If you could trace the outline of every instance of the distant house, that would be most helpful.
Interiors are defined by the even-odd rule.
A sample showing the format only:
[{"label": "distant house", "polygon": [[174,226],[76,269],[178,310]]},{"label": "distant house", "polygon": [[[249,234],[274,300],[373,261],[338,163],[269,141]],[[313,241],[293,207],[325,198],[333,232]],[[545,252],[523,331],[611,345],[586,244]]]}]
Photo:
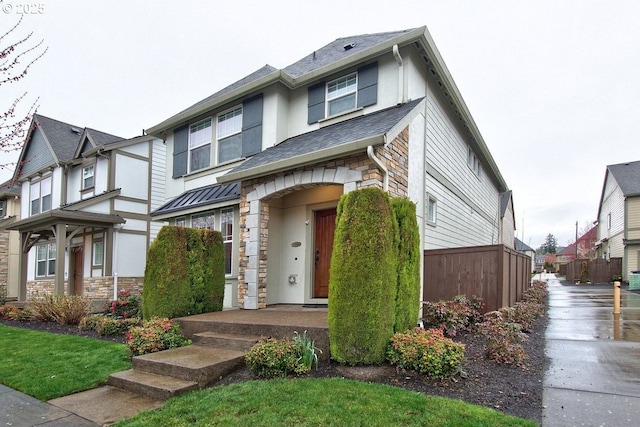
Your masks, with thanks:
[{"label": "distant house", "polygon": [[515,235],[515,217],[512,191],[510,190],[500,194],[500,214],[501,218],[500,227],[500,243],[510,248],[514,249],[516,240]]},{"label": "distant house", "polygon": [[523,253],[531,258],[531,271],[534,272],[536,271],[536,251],[532,248],[517,238],[514,238],[514,242],[515,250],[519,251],[519,252]]},{"label": "distant house", "polygon": [[622,274],[625,281],[629,279],[629,273],[640,269],[640,161],[636,161],[607,166],[598,209],[597,226],[597,240],[595,245],[597,249],[597,256],[607,259],[614,258],[622,258]]},{"label": "distant house", "polygon": [[38,114],[34,116],[19,158],[19,165],[12,180],[21,185],[19,215],[9,223],[2,223],[3,228],[19,233],[19,257],[17,283],[11,282],[11,289],[21,301],[37,293],[80,295],[96,298],[112,298],[118,288],[141,290],[149,235],[157,225],[153,225],[148,214],[154,206],[151,197],[151,186],[163,187],[164,174],[161,183],[153,172],[152,163],[163,171],[164,147],[161,141],[150,136],[125,139],[99,131],[62,122]]},{"label": "distant house", "polygon": [[319,49],[310,49],[309,55],[280,70],[267,65],[147,130],[167,143],[165,203],[151,213],[154,219],[176,225],[211,228],[222,231],[225,243],[227,285],[224,305],[256,310],[275,303],[327,304],[330,260],[338,200],[345,193],[360,188],[379,187],[393,196],[405,196],[416,202],[422,249],[431,249],[491,245],[504,241],[513,247],[511,197],[505,182],[426,27],[405,30],[340,38]]},{"label": "distant house", "polygon": [[556,271],[560,271],[562,266],[568,264],[568,263],[577,259],[591,259],[595,257],[595,245],[597,241],[597,227],[593,227],[590,229],[577,239],[577,241],[563,248],[558,248],[556,255]]},{"label": "distant house", "polygon": [[0,185],[0,286],[5,286],[6,297],[13,299],[17,299],[18,295],[19,265],[19,234],[15,231],[10,231],[6,229],[7,226],[20,219],[20,184],[10,180]]}]

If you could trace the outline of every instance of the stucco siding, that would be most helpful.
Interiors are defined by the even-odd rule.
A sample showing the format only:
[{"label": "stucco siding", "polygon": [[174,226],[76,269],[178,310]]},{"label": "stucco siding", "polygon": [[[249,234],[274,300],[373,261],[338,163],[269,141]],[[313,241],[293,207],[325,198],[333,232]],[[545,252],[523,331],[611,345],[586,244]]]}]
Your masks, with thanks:
[{"label": "stucco siding", "polygon": [[149,196],[149,161],[143,160],[116,153],[115,158],[116,167],[115,188],[121,188],[121,196],[135,198],[143,200],[148,200]]}]

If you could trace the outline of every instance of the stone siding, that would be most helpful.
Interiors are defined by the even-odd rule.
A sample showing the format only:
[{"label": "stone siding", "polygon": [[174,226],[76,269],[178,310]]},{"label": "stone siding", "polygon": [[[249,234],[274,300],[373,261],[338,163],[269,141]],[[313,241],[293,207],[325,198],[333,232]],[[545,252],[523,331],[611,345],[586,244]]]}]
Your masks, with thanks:
[{"label": "stone siding", "polygon": [[[113,299],[113,277],[109,276],[83,278],[83,295],[92,299]],[[27,300],[38,295],[53,294],[55,289],[54,279],[27,281]],[[143,277],[118,277],[118,290],[126,289],[133,293],[142,294],[143,281]],[[69,283],[65,280],[65,294]]]}]

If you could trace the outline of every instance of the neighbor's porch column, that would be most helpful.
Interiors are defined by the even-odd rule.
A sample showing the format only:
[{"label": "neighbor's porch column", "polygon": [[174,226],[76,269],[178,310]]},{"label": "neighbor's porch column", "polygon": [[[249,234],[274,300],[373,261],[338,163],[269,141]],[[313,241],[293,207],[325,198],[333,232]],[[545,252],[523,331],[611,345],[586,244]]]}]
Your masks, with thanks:
[{"label": "neighbor's porch column", "polygon": [[19,293],[18,295],[19,301],[26,301],[27,297],[27,280],[28,258],[28,254],[31,248],[28,241],[29,239],[27,232],[20,232],[20,239],[19,266],[20,270],[19,275]]},{"label": "neighbor's porch column", "polygon": [[246,216],[245,225],[249,232],[249,236],[245,243],[245,256],[247,259],[247,265],[244,272],[244,280],[246,288],[246,292],[244,296],[243,309],[258,309],[258,270],[259,264],[260,232],[260,214],[261,202],[257,197],[256,193],[252,192],[246,197],[250,207],[249,212]]},{"label": "neighbor's porch column", "polygon": [[55,286],[54,295],[64,295],[65,256],[66,236],[66,226],[62,222],[55,225],[56,248],[55,271]]}]

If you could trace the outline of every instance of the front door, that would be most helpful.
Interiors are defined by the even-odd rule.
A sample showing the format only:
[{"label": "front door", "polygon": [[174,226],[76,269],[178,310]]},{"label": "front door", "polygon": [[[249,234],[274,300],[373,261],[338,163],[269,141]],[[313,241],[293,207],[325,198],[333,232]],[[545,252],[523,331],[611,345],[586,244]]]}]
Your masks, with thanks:
[{"label": "front door", "polygon": [[82,295],[83,279],[83,252],[82,247],[73,247],[72,251],[74,255],[73,262],[73,287],[71,291],[73,295]]},{"label": "front door", "polygon": [[314,287],[313,298],[327,298],[329,294],[329,273],[332,249],[336,224],[336,208],[332,208],[315,212],[315,234],[314,239],[315,243],[314,254]]}]

